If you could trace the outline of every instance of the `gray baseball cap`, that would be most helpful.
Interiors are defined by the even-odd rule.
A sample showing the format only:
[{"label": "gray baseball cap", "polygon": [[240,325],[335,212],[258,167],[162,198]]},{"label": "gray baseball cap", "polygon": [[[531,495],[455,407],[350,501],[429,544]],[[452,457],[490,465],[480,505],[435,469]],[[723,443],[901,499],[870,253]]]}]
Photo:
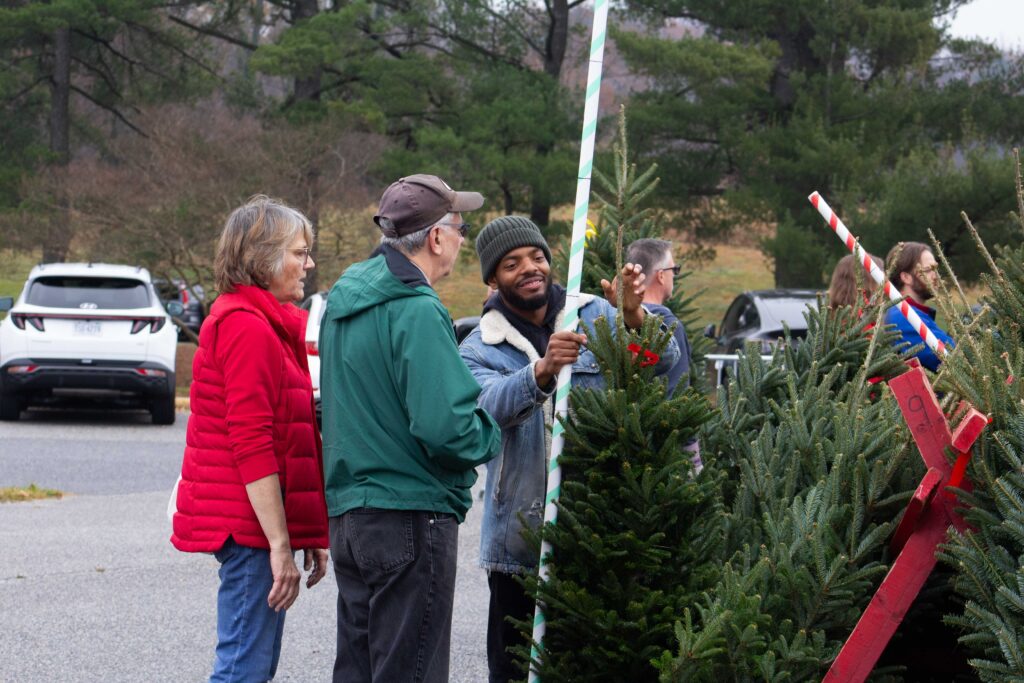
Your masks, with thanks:
[{"label": "gray baseball cap", "polygon": [[401,178],[390,185],[384,192],[379,203],[378,213],[374,217],[374,221],[386,237],[399,237],[413,233],[433,225],[448,213],[472,211],[482,208],[484,198],[480,193],[456,191],[436,175],[416,174]]}]

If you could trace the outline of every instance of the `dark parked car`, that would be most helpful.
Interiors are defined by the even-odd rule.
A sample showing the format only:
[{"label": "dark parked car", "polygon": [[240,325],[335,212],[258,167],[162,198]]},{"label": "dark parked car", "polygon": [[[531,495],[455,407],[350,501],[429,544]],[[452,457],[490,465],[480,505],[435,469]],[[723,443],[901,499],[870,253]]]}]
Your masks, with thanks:
[{"label": "dark parked car", "polygon": [[[204,296],[203,288],[199,284],[190,286],[182,280],[178,279],[166,280],[157,278],[153,280],[154,287],[165,306],[172,301],[177,301],[183,306],[184,312],[179,318],[189,330],[198,335],[202,323],[206,316],[205,306],[203,302]],[[190,338],[182,332],[178,339],[184,341]]]},{"label": "dark parked car", "polygon": [[704,335],[716,341],[716,354],[733,354],[743,349],[747,341],[761,341],[761,353],[770,353],[776,340],[783,336],[783,324],[787,325],[793,338],[805,337],[807,325],[803,314],[808,306],[817,308],[818,291],[807,289],[775,289],[747,291],[737,296],[730,305],[716,334],[714,325],[708,325]]},{"label": "dark parked car", "polygon": [[459,344],[466,338],[479,323],[480,319],[480,316],[469,316],[467,317],[459,318],[453,322],[456,337]]}]

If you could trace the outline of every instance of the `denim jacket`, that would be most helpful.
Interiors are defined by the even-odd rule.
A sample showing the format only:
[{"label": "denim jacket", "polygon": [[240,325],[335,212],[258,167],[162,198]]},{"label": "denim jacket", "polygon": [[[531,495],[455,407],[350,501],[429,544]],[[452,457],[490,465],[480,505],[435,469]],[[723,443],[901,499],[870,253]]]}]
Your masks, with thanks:
[{"label": "denim jacket", "polygon": [[[535,530],[543,520],[547,466],[554,406],[553,393],[536,386],[534,366],[541,358],[530,343],[495,309],[483,314],[479,324],[461,344],[459,352],[482,389],[477,403],[499,423],[502,435],[502,452],[488,463],[481,534],[480,565],[487,570],[510,574],[531,571],[537,566],[537,554],[522,537],[523,521]],[[604,388],[604,380],[594,354],[588,349],[583,349],[573,367],[572,384],[574,388]],[[603,316],[613,322],[617,311],[605,299],[581,293],[579,300],[579,317],[584,326],[591,330],[597,318]],[[678,345],[673,338],[655,369],[659,375],[667,373],[679,358]],[[564,314],[562,310],[553,329],[560,330]]]}]

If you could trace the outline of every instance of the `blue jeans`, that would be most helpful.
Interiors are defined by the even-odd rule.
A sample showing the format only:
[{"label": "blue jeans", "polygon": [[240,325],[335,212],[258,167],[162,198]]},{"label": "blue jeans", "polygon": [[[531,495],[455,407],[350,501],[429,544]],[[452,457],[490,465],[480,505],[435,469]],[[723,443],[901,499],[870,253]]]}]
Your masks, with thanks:
[{"label": "blue jeans", "polygon": [[337,652],[333,675],[333,683],[447,683],[457,554],[458,522],[454,515],[442,513],[361,508],[330,519],[331,554],[338,586],[337,621]]},{"label": "blue jeans", "polygon": [[221,581],[217,602],[217,625],[218,641],[213,673],[209,679],[211,683],[254,683],[272,680],[275,675],[280,653],[286,611],[275,612],[267,605],[267,598],[273,583],[268,551],[239,545],[230,537],[214,557],[221,563],[219,574]]}]

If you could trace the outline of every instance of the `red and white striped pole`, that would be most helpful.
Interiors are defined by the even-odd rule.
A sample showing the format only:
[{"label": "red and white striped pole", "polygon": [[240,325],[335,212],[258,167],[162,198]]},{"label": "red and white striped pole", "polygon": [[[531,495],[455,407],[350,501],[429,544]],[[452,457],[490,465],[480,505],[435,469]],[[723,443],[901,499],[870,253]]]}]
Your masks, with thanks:
[{"label": "red and white striped pole", "polygon": [[[808,198],[830,227],[862,265],[875,282],[882,287],[885,294],[893,301],[900,301],[903,297],[886,277],[884,271],[875,264],[872,258],[861,246],[823,198],[815,191]],[[948,353],[945,344],[936,337],[906,300],[902,300],[898,308],[929,347],[940,357]]]}]

